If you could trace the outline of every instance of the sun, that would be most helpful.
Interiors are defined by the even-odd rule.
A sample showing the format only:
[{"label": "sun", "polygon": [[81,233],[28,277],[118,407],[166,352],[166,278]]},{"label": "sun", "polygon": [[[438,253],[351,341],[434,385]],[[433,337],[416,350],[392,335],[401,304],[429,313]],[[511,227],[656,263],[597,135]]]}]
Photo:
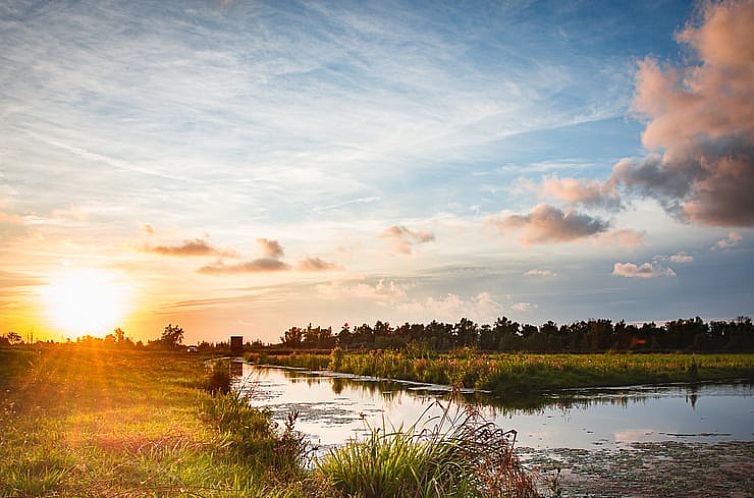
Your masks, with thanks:
[{"label": "sun", "polygon": [[77,335],[103,335],[119,325],[125,315],[127,306],[127,288],[114,274],[94,269],[78,269],[64,272],[51,278],[50,284],[43,289],[42,293],[49,316],[54,325],[65,332]]}]

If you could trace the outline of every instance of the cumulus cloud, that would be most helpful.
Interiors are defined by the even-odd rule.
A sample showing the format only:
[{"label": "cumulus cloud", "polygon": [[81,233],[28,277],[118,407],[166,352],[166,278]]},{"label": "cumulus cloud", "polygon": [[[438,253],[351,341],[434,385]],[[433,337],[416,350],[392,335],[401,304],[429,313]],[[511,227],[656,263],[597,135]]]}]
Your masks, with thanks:
[{"label": "cumulus cloud", "polygon": [[335,263],[325,261],[317,257],[307,257],[299,261],[296,268],[300,271],[310,272],[331,271],[340,271],[344,270],[343,266]]},{"label": "cumulus cloud", "polygon": [[650,151],[659,151],[643,160],[623,160],[616,165],[607,187],[621,186],[628,191],[658,199],[666,210],[681,219],[703,224],[723,226],[754,226],[754,137],[754,43],[754,0],[731,1],[706,4],[701,25],[689,26],[677,35],[677,40],[689,46],[699,58],[686,67],[664,67],[656,60],[647,57],[639,66],[634,109],[649,119],[641,140]]},{"label": "cumulus cloud", "polygon": [[543,269],[531,269],[524,273],[525,276],[540,277],[554,277],[558,275],[557,273],[549,270]]},{"label": "cumulus cloud", "polygon": [[420,320],[429,320],[436,319],[444,321],[456,321],[463,317],[480,322],[490,322],[502,314],[503,306],[493,299],[490,293],[483,292],[472,297],[465,299],[455,294],[450,293],[440,298],[428,297],[424,299],[415,299],[398,305],[398,309]]},{"label": "cumulus cloud", "polygon": [[512,230],[522,230],[521,242],[527,245],[551,242],[567,242],[591,236],[606,231],[609,225],[607,221],[571,210],[563,211],[555,207],[545,204],[539,204],[533,208],[529,214],[521,215],[517,214],[509,215],[495,216],[488,218],[487,223],[498,228],[503,233]]},{"label": "cumulus cloud", "polygon": [[392,250],[397,253],[408,255],[412,253],[415,245],[421,244],[434,241],[435,237],[433,233],[428,231],[413,231],[404,226],[394,225],[382,232],[378,237],[390,242]]},{"label": "cumulus cloud", "polygon": [[264,257],[269,258],[277,259],[281,258],[284,254],[284,250],[278,241],[274,240],[270,240],[265,238],[257,238],[256,241],[258,247],[264,256]]},{"label": "cumulus cloud", "polygon": [[599,245],[630,247],[634,247],[643,244],[645,235],[645,232],[628,229],[618,229],[602,233],[595,237],[594,242]]},{"label": "cumulus cloud", "polygon": [[249,261],[232,264],[226,264],[221,261],[212,265],[207,265],[202,267],[197,270],[199,273],[211,275],[226,275],[252,273],[266,273],[271,272],[286,271],[291,269],[291,266],[275,258],[259,258]]},{"label": "cumulus cloud", "polygon": [[334,282],[327,284],[323,284],[316,286],[316,291],[322,296],[329,299],[340,299],[345,297],[352,298],[372,300],[380,304],[393,304],[407,297],[407,291],[411,286],[408,284],[380,279],[374,285],[366,282],[360,282],[353,284],[345,284]]},{"label": "cumulus cloud", "polygon": [[560,178],[554,176],[544,178],[541,188],[541,194],[545,197],[555,199],[573,205],[581,205],[586,207],[601,208],[615,210],[622,208],[620,197],[614,185],[601,182],[597,180],[582,180],[571,178]]},{"label": "cumulus cloud", "polygon": [[661,277],[674,277],[678,275],[670,268],[663,266],[655,262],[648,262],[640,265],[637,265],[633,263],[615,263],[612,274],[618,276],[633,278],[643,278],[645,279]]},{"label": "cumulus cloud", "polygon": [[222,250],[210,245],[205,239],[194,239],[192,240],[186,240],[177,245],[167,245],[147,246],[143,249],[147,252],[150,252],[166,256],[190,257],[201,256],[220,256],[233,257],[238,254],[232,250]]},{"label": "cumulus cloud", "polygon": [[519,302],[511,305],[511,309],[516,310],[514,311],[525,312],[530,311],[537,308],[537,305],[532,303],[524,302]]},{"label": "cumulus cloud", "polygon": [[738,232],[730,232],[726,238],[720,240],[716,243],[714,247],[720,249],[727,249],[738,246],[742,242],[743,238]]},{"label": "cumulus cloud", "polygon": [[681,251],[669,257],[670,261],[677,264],[686,264],[694,262],[694,257],[690,255],[684,251]]}]

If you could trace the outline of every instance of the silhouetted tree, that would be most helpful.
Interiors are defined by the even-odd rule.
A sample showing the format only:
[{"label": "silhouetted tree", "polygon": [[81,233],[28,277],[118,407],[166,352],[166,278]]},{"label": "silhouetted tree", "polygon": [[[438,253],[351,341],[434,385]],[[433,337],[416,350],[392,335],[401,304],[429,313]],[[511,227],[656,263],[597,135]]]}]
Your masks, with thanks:
[{"label": "silhouetted tree", "polygon": [[179,326],[170,324],[165,327],[160,340],[165,347],[174,348],[183,342],[184,330]]}]

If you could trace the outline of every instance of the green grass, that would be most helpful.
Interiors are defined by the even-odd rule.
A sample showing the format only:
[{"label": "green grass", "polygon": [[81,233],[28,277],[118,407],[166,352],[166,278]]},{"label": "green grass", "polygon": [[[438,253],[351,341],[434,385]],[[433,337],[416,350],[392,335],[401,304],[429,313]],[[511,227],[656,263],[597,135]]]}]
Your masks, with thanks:
[{"label": "green grass", "polygon": [[475,440],[497,443],[492,446],[506,451],[510,448],[494,437],[484,437],[479,424],[461,424],[453,435],[416,436],[410,429],[389,434],[375,429],[367,440],[352,442],[307,466],[305,460],[310,453],[301,436],[293,430],[295,415],[280,429],[272,421],[269,412],[252,408],[246,400],[217,386],[226,386],[222,363],[207,368],[199,356],[175,353],[124,351],[60,345],[37,350],[14,347],[0,351],[0,497],[63,496],[95,496],[311,497],[330,498],[392,496],[420,497],[495,496],[484,491],[493,485],[506,490],[506,496],[532,496],[531,480],[515,459],[491,458],[502,453],[481,454]]},{"label": "green grass", "polygon": [[[354,441],[333,450],[317,462],[317,470],[342,496],[368,498],[403,496],[420,498],[441,497],[501,497],[505,496],[528,497],[538,496],[535,480],[523,469],[514,456],[511,435],[484,421],[475,413],[468,413],[462,421],[451,421],[447,419],[449,411],[446,406],[435,430],[421,431],[414,427],[404,429],[372,428],[370,436],[365,440]],[[452,426],[449,432],[443,432],[438,428]]]},{"label": "green grass", "polygon": [[[260,463],[260,458],[246,458],[239,452],[237,435],[211,417],[202,407],[215,405],[212,396],[197,388],[204,376],[204,366],[197,358],[179,354],[107,351],[61,346],[39,353],[21,349],[0,350],[0,376],[3,380],[0,395],[0,496],[239,496],[259,496],[271,493],[288,493],[289,483],[281,482],[274,466]],[[256,412],[260,422],[259,439],[275,440],[267,415]]]},{"label": "green grass", "polygon": [[451,354],[419,357],[401,351],[385,351],[331,355],[292,354],[266,357],[267,362],[279,365],[321,369],[329,368],[341,372],[378,377],[478,388],[491,391],[496,394],[528,393],[567,388],[618,386],[678,382],[717,381],[740,379],[754,381],[754,355],[750,354],[567,354],[478,354],[468,349]]}]

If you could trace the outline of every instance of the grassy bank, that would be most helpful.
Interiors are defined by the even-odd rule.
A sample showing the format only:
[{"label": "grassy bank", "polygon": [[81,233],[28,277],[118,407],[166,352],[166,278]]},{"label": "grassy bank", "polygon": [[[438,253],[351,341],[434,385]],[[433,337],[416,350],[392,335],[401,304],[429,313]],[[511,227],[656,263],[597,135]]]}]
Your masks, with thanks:
[{"label": "grassy bank", "polygon": [[492,496],[485,486],[496,482],[499,496],[534,496],[533,482],[514,459],[502,459],[500,451],[483,456],[466,450],[492,442],[497,435],[481,425],[465,424],[455,434],[414,436],[408,433],[386,434],[376,431],[366,441],[350,443],[305,466],[306,446],[291,426],[276,427],[267,412],[251,408],[246,401],[217,388],[213,394],[206,389],[209,377],[221,384],[225,376],[209,375],[200,357],[185,354],[153,353],[59,346],[36,351],[19,348],[0,349],[0,478],[0,496],[221,496],[360,497],[395,496]]},{"label": "grassy bank", "polygon": [[299,354],[251,356],[251,361],[316,369],[328,369],[351,374],[451,385],[460,383],[465,387],[472,387],[491,391],[497,394],[507,394],[515,392],[536,392],[556,389],[678,382],[717,381],[732,379],[747,379],[754,382],[754,354],[715,354],[711,355],[671,354],[480,354],[464,349],[454,354],[430,355],[420,357],[404,351],[383,351],[363,353],[343,353],[335,349],[330,355]]},{"label": "grassy bank", "polygon": [[203,363],[186,355],[127,352],[60,347],[41,352],[25,351],[18,348],[0,350],[0,375],[2,386],[0,398],[0,455],[0,496],[175,496],[179,495],[226,496],[231,491],[239,496],[254,496],[280,488],[258,459],[239,460],[230,449],[229,438],[201,412],[202,403],[211,402],[211,397],[197,387],[203,375]]}]

